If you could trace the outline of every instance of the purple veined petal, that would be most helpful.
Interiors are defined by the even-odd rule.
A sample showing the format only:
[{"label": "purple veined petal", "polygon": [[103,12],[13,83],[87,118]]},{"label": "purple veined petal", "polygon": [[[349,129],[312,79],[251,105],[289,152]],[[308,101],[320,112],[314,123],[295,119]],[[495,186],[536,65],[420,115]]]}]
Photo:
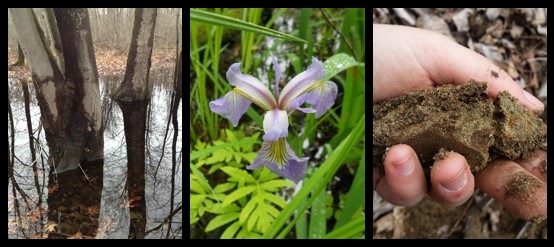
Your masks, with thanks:
[{"label": "purple veined petal", "polygon": [[289,112],[293,110],[294,109],[296,109],[305,113],[315,113],[316,111],[315,109],[311,108],[301,108],[300,106],[308,99],[309,95],[308,94],[304,94],[297,97],[290,102],[287,111]]},{"label": "purple veined petal", "polygon": [[226,74],[226,76],[230,83],[238,89],[240,90],[242,95],[249,98],[253,102],[265,110],[275,109],[277,105],[275,98],[271,93],[266,86],[261,83],[258,79],[250,75],[243,74],[240,70],[240,63],[232,64]]},{"label": "purple veined petal", "polygon": [[233,91],[229,91],[225,96],[210,102],[209,103],[210,110],[217,114],[218,114],[225,118],[229,119],[232,123],[235,128],[239,121],[242,116],[247,110],[251,102],[248,99]]},{"label": "purple veined petal", "polygon": [[[304,95],[306,102],[311,104],[314,109],[308,108],[309,109],[315,110],[315,117],[318,118],[320,117],[331,108],[335,101],[338,91],[337,85],[331,81],[327,81],[325,82],[319,82],[317,87],[315,87]],[[302,109],[298,109],[304,112]]]},{"label": "purple veined petal", "polygon": [[288,109],[290,102],[300,95],[304,94],[307,89],[320,79],[325,76],[325,72],[322,63],[317,59],[312,57],[312,63],[307,70],[299,74],[290,81],[283,89],[279,98],[279,109]]},{"label": "purple veined petal", "polygon": [[289,146],[284,137],[276,141],[264,141],[263,145],[254,162],[245,168],[250,169],[255,169],[265,165],[270,170],[278,175],[297,183],[305,177],[306,173],[308,157],[299,158]]},{"label": "purple veined petal", "polygon": [[288,116],[286,111],[276,109],[271,111],[266,112],[264,116],[263,125],[264,131],[265,133],[263,137],[264,140],[270,140],[274,141],[281,138],[288,136],[288,127],[289,125],[288,120]]}]

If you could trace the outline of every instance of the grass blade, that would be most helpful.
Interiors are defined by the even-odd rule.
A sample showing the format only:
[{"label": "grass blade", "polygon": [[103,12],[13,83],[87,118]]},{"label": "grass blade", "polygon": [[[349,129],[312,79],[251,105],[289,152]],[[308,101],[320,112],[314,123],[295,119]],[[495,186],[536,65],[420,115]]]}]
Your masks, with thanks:
[{"label": "grass blade", "polygon": [[190,21],[200,22],[219,26],[223,26],[228,28],[257,33],[259,34],[271,36],[287,40],[299,42],[308,43],[308,42],[304,40],[291,35],[280,32],[261,26],[230,17],[216,14],[200,10],[190,9]]}]

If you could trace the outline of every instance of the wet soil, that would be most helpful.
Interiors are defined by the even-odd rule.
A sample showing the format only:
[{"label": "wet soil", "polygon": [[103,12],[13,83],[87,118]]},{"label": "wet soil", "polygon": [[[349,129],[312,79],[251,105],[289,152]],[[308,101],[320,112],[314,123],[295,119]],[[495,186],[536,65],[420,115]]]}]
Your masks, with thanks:
[{"label": "wet soil", "polygon": [[382,167],[383,156],[387,148],[397,144],[408,144],[416,151],[422,164],[426,167],[430,167],[434,161],[433,157],[442,149],[449,151],[456,151],[464,156],[474,173],[485,167],[489,161],[498,158],[504,158],[514,160],[520,157],[524,159],[528,158],[530,152],[542,146],[546,141],[546,124],[536,115],[520,104],[507,92],[501,92],[494,101],[485,91],[487,83],[472,81],[460,86],[449,85],[411,93],[376,104],[373,108],[373,150],[374,166]]},{"label": "wet soil", "polygon": [[[430,168],[434,161],[442,159],[451,151],[455,151],[465,156],[473,173],[483,169],[492,159],[501,158],[514,160],[519,158],[527,159],[532,150],[543,147],[546,142],[546,125],[543,120],[521,105],[507,92],[501,92],[495,100],[487,95],[485,83],[471,81],[461,86],[445,86],[412,93],[374,105],[373,138],[374,166],[381,167],[387,148],[400,143],[408,144],[415,150],[428,176]],[[546,219],[537,219],[532,223],[514,218],[504,207],[478,190],[469,201],[462,205],[454,208],[444,207],[427,198],[413,208],[395,207],[391,216],[393,228],[388,232],[374,232],[374,236],[390,238],[547,238]],[[521,174],[515,174],[514,179],[507,184],[505,196],[525,202],[539,187],[537,180]],[[387,220],[384,216],[373,225]],[[546,161],[541,171],[546,172]]]}]

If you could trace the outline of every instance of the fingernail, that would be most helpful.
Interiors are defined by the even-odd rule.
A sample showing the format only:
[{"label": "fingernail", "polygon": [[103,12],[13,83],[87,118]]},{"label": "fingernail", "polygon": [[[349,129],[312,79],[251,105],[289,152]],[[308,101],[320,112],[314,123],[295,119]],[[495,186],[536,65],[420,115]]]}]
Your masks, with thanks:
[{"label": "fingernail", "polygon": [[538,99],[525,90],[523,90],[525,98],[532,104],[538,108],[542,108],[543,107],[543,103]]},{"label": "fingernail", "polygon": [[409,154],[405,157],[405,158],[398,162],[394,164],[393,164],[396,171],[399,175],[405,176],[409,175],[414,171],[415,167],[415,161],[413,155]]},{"label": "fingernail", "polygon": [[448,181],[443,182],[439,183],[446,189],[452,191],[457,191],[463,188],[463,187],[467,182],[467,177],[465,173],[463,168],[458,175],[457,175],[452,179]]}]

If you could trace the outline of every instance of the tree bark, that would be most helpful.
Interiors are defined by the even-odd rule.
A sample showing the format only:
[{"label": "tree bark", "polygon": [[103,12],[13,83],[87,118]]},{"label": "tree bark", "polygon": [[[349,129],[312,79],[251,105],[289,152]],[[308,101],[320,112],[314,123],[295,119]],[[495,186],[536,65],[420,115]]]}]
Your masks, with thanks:
[{"label": "tree bark", "polygon": [[[58,173],[77,168],[80,161],[87,160],[95,160],[103,157],[103,131],[97,70],[93,51],[87,12],[85,9],[80,10],[56,9],[55,13],[63,47],[63,63],[56,62],[57,57],[52,54],[52,49],[48,45],[31,9],[11,9],[14,20],[14,24],[19,41],[28,61],[41,113],[41,120],[44,127],[50,155],[49,162]],[[64,64],[68,67],[63,71],[57,64]]]},{"label": "tree bark", "polygon": [[[47,42],[43,31],[39,26],[35,15],[31,9],[10,9],[18,38],[28,63],[41,113],[41,119],[49,149],[49,163],[52,168],[49,175],[48,219],[58,224],[64,234],[74,234],[80,231],[83,235],[95,237],[98,225],[98,219],[103,180],[103,133],[98,76],[92,42],[87,9],[55,9],[54,11],[58,32],[52,31],[54,40]],[[55,37],[59,31],[60,39]],[[48,23],[53,24],[52,19]]]},{"label": "tree bark", "polygon": [[127,185],[129,206],[130,210],[130,227],[128,237],[133,238],[141,239],[145,237],[146,220],[145,187],[144,170],[145,172],[145,131],[147,110],[151,94],[151,85],[149,82],[149,73],[151,65],[151,57],[153,45],[154,31],[157,13],[157,9],[136,9],[135,14],[132,38],[129,50],[125,75],[122,83],[114,93],[112,97],[118,104],[121,108],[124,120],[124,128],[127,146],[128,170]]}]

